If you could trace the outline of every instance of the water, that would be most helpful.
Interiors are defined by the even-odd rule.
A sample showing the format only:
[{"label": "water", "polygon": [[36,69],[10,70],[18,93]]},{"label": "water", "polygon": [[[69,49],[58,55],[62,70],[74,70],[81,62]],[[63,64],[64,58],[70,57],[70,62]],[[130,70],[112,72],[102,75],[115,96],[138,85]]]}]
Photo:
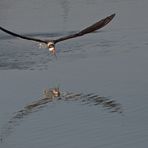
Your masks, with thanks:
[{"label": "water", "polygon": [[[148,2],[145,0],[140,1],[136,0],[120,1],[122,0],[74,0],[49,0],[38,1],[32,0],[21,1],[15,0],[10,1],[6,0],[0,2],[0,25],[13,31],[30,36],[42,38],[57,38],[78,31],[100,19],[105,17],[115,12],[117,17],[107,26],[98,32],[76,39],[74,39],[57,44],[57,59],[49,54],[48,49],[39,49],[38,44],[28,41],[17,39],[2,32],[0,32],[0,104],[0,134],[1,140],[0,147],[5,148],[13,147],[18,148],[34,147],[38,148],[43,147],[68,147],[79,147],[94,148],[101,147],[106,148],[110,147],[115,148],[122,147],[132,148],[139,147],[143,148],[147,147],[148,132],[147,128],[148,122],[148,102],[147,98],[148,94],[148,72],[147,68],[148,60],[148,32],[147,28],[148,24],[147,17],[147,10]],[[61,96],[50,99],[43,98],[43,90],[58,87],[61,92]]]}]

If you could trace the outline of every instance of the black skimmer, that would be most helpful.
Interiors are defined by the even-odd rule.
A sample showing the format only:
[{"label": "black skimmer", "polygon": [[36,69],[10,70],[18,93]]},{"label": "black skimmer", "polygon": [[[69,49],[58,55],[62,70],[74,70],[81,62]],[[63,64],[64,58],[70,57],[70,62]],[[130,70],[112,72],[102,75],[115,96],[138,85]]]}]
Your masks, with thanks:
[{"label": "black skimmer", "polygon": [[48,49],[49,49],[50,53],[54,55],[56,54],[56,50],[55,45],[56,44],[59,42],[73,38],[79,37],[84,35],[95,31],[107,25],[115,16],[115,14],[113,14],[103,19],[101,19],[101,20],[86,28],[76,33],[62,37],[59,38],[54,40],[46,39],[45,40],[43,39],[34,38],[18,34],[8,30],[0,26],[0,30],[11,35],[22,39],[29,40],[41,43],[41,44],[45,44]]}]

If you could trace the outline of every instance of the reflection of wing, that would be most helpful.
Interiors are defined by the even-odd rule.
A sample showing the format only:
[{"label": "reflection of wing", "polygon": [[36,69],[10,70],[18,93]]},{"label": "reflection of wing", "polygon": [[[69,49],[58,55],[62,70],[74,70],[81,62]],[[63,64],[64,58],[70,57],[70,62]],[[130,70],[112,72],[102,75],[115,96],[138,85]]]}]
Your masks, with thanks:
[{"label": "reflection of wing", "polygon": [[93,32],[107,25],[115,16],[115,14],[113,14],[103,19],[88,27],[84,29],[77,33],[63,37],[60,38],[55,40],[54,41],[55,44],[61,41],[62,41],[73,38],[85,35],[86,34]]},{"label": "reflection of wing", "polygon": [[52,88],[54,89],[44,90],[44,94],[43,98],[40,99],[27,105],[22,109],[16,112],[12,118],[6,123],[2,129],[1,133],[0,134],[0,141],[3,142],[5,138],[11,134],[16,126],[19,125],[22,120],[26,117],[33,113],[38,111],[47,105],[48,103],[53,101],[53,99],[58,98],[60,94],[58,90],[60,89],[58,88]]},{"label": "reflection of wing", "polygon": [[100,96],[96,94],[92,93],[88,94],[76,93],[68,93],[70,92],[66,93],[63,97],[64,100],[65,98],[65,101],[78,101],[82,102],[82,104],[94,105],[97,106],[101,105],[103,108],[108,109],[111,113],[115,112],[119,113],[123,113],[122,107],[121,104],[118,103],[114,100],[110,99],[106,97]]},{"label": "reflection of wing", "polygon": [[29,37],[22,35],[20,35],[16,33],[10,31],[0,26],[0,30],[4,31],[4,32],[16,37],[21,38],[27,40],[31,40],[36,42],[45,43],[47,44],[47,41],[35,38]]}]

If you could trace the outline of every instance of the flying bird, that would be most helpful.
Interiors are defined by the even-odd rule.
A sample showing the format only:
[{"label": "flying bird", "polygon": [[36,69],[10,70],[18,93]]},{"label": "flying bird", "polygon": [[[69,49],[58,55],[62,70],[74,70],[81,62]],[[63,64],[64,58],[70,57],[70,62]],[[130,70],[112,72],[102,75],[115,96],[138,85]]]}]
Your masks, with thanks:
[{"label": "flying bird", "polygon": [[46,46],[49,50],[51,54],[55,55],[56,53],[56,51],[55,44],[59,43],[59,42],[74,38],[82,36],[86,34],[91,33],[99,29],[100,29],[108,24],[115,16],[115,14],[112,14],[112,15],[105,17],[107,18],[101,19],[101,20],[86,28],[76,33],[62,37],[59,38],[54,40],[48,39],[42,39],[34,38],[18,34],[8,30],[0,26],[0,30],[6,33],[11,35],[22,39],[29,40],[33,41],[38,42],[41,44],[47,45]]}]

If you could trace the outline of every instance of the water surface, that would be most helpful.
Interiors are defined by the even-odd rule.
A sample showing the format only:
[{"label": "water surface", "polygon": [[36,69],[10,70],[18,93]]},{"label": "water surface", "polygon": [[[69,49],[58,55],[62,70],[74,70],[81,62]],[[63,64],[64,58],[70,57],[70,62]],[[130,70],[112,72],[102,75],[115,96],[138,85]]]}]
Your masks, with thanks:
[{"label": "water surface", "polygon": [[[147,126],[148,124],[148,102],[147,98],[148,94],[148,71],[147,67],[148,63],[148,32],[147,28],[148,24],[147,17],[147,10],[148,2],[145,0],[140,1],[136,0],[74,0],[41,0],[29,0],[23,1],[17,0],[7,1],[0,1],[0,25],[19,33],[34,37],[45,38],[57,38],[78,31],[100,19],[116,12],[116,17],[109,25],[97,32],[77,39],[66,41],[57,45],[57,59],[49,54],[48,49],[40,49],[36,43],[20,40],[0,32],[0,129],[0,134],[1,140],[0,147],[5,148],[47,147],[62,148],[76,147],[95,148],[101,147],[104,148],[133,148],[138,147],[145,148],[148,144],[147,140],[148,134]],[[62,96],[51,100],[42,96],[42,90],[47,89],[54,88],[59,86]]]}]

